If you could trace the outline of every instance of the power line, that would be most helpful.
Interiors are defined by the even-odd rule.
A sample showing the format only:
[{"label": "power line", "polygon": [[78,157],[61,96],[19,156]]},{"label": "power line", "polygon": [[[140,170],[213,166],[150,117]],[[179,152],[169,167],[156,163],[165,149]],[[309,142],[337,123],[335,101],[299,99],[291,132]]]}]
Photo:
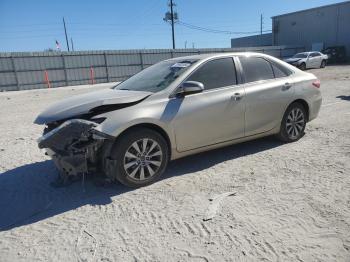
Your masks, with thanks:
[{"label": "power line", "polygon": [[57,34],[53,35],[36,35],[26,36],[22,36],[6,37],[0,37],[0,39],[4,40],[9,39],[24,39],[39,38],[55,37],[57,37]]},{"label": "power line", "polygon": [[[228,35],[235,34],[255,34],[260,33],[260,31],[251,31],[249,32],[245,31],[237,32],[225,30],[221,30],[209,28],[202,27],[194,25],[180,21],[177,21],[178,24],[194,30],[202,31],[210,33],[225,34],[230,34]],[[270,32],[272,30],[265,30],[261,32]]]},{"label": "power line", "polygon": [[49,25],[49,26],[54,25],[62,25],[58,23],[41,23],[39,24],[20,24],[8,25],[10,24],[6,25],[5,23],[6,26],[17,27],[25,27],[40,26],[45,26],[45,27]]}]

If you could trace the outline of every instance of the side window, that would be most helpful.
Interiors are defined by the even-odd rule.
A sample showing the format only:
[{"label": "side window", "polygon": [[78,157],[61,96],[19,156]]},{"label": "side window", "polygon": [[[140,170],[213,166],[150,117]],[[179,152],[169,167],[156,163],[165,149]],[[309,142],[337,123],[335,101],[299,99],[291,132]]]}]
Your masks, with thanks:
[{"label": "side window", "polygon": [[272,66],[275,78],[278,78],[285,77],[291,74],[292,73],[288,70],[279,65],[272,62],[271,64]]},{"label": "side window", "polygon": [[186,81],[196,81],[200,82],[204,84],[204,89],[206,90],[229,86],[237,84],[236,72],[234,63],[232,58],[219,58],[206,63],[195,71]]},{"label": "side window", "polygon": [[240,59],[242,66],[246,82],[252,82],[262,80],[272,79],[274,78],[274,74],[270,63],[264,59],[259,57],[242,57],[238,58]]}]

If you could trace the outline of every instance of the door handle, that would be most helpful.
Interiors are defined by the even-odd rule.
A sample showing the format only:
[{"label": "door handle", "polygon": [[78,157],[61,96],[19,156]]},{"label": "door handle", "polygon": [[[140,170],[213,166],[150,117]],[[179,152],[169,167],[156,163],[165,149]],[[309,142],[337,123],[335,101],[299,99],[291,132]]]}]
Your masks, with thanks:
[{"label": "door handle", "polygon": [[232,98],[231,99],[235,101],[238,101],[242,99],[242,95],[240,93],[236,93],[230,97]]},{"label": "door handle", "polygon": [[287,82],[288,83],[285,83],[282,87],[282,91],[285,91],[290,89],[292,85],[291,84]]}]

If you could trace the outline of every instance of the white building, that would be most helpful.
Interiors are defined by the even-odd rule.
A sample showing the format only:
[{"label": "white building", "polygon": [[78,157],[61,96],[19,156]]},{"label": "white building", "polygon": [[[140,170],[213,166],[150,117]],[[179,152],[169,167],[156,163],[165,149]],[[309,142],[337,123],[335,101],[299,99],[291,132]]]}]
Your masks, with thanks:
[{"label": "white building", "polygon": [[[311,50],[320,50],[327,47],[334,46],[345,46],[347,51],[347,56],[350,56],[350,1],[343,2],[319,7],[285,14],[272,17],[272,34],[270,46],[304,46],[306,51]],[[266,41],[266,37],[270,34],[266,34],[264,41],[260,35],[231,39],[231,47],[238,47],[265,46],[269,44]]]},{"label": "white building", "polygon": [[350,1],[314,8],[272,17],[272,27],[273,31],[272,36],[272,45],[296,45],[305,46],[306,50],[316,50],[331,46],[346,46],[348,57],[350,53]]}]

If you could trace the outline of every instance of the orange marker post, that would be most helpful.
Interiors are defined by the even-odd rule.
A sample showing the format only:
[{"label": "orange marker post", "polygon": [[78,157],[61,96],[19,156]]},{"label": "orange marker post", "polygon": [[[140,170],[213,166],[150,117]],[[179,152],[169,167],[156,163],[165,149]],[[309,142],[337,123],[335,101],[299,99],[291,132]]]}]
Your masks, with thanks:
[{"label": "orange marker post", "polygon": [[90,78],[92,86],[94,84],[95,84],[94,74],[94,70],[93,67],[90,67]]},{"label": "orange marker post", "polygon": [[44,78],[46,85],[47,83],[48,88],[51,88],[51,84],[50,83],[48,73],[46,69],[44,72]]}]

